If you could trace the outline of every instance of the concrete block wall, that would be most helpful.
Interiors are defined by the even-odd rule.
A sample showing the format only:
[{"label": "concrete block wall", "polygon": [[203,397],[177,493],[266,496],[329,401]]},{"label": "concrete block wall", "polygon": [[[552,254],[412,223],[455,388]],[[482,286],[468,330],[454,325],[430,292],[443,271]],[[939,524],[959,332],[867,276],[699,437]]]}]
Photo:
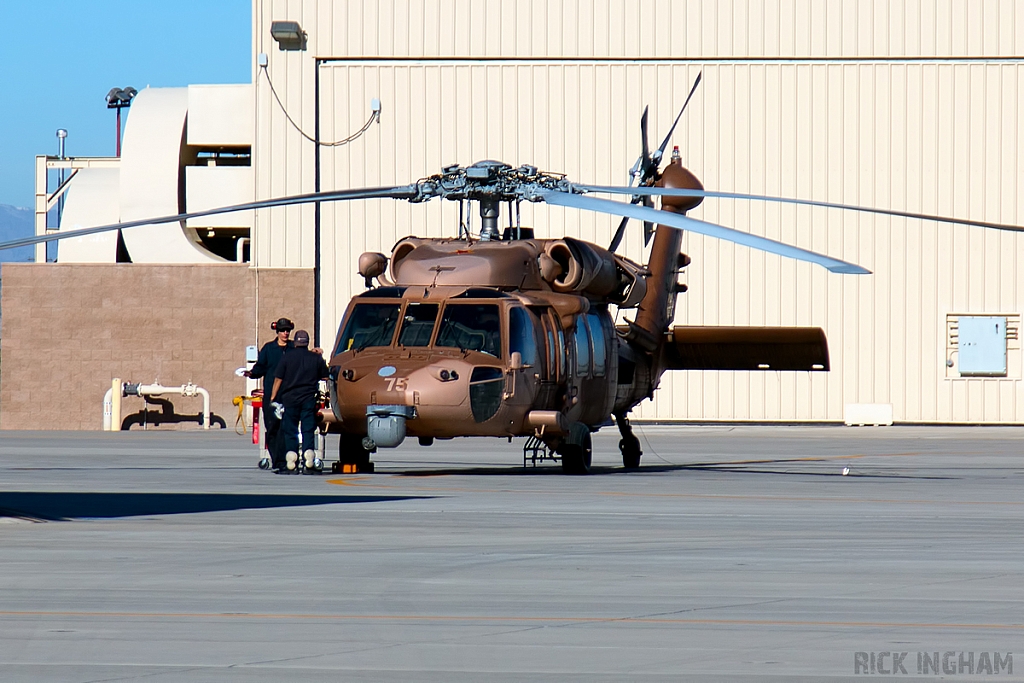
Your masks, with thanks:
[{"label": "concrete block wall", "polygon": [[[2,265],[2,327],[0,331],[0,429],[50,429],[97,430],[102,428],[102,398],[115,376],[127,381],[177,386],[191,381],[209,391],[214,422],[232,429],[237,413],[231,399],[244,392],[244,380],[234,375],[235,368],[244,365],[244,347],[273,339],[270,322],[284,315],[308,330],[312,324],[313,277],[310,269],[257,269],[235,264],[163,265],[137,264],[55,264],[7,263]],[[164,405],[149,404],[149,416],[168,409],[174,418],[149,427],[197,429],[202,400],[167,394]],[[142,398],[125,398],[121,418],[130,422],[145,406]]]}]

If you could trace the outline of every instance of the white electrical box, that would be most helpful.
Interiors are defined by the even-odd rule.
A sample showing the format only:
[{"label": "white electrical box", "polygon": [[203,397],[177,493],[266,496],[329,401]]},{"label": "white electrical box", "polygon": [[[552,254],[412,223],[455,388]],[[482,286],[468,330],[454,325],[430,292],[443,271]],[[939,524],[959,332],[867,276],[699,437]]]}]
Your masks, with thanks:
[{"label": "white electrical box", "polygon": [[960,316],[958,321],[959,333],[959,357],[958,368],[961,376],[1003,377],[1007,375],[1007,321],[1006,317],[992,316]]}]

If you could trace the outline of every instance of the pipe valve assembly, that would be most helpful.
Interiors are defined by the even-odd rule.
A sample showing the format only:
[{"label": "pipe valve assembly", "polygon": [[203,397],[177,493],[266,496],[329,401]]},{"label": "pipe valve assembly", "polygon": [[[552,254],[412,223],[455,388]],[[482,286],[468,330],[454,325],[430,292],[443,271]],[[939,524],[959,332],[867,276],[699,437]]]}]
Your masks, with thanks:
[{"label": "pipe valve assembly", "polygon": [[160,396],[166,394],[178,394],[184,397],[192,397],[201,396],[203,400],[202,420],[201,424],[203,429],[209,429],[211,424],[210,413],[210,395],[204,388],[194,385],[191,381],[186,384],[178,386],[165,386],[158,384],[149,384],[122,382],[120,378],[114,378],[104,397],[103,408],[103,431],[120,431],[121,417],[121,398],[132,396],[144,397],[149,396]]}]

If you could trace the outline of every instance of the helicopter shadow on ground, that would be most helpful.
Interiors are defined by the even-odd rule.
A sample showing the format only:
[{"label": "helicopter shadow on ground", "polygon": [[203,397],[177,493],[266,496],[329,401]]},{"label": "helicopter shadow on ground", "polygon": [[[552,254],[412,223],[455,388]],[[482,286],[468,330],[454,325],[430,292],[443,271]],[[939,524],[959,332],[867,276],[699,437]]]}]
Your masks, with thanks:
[{"label": "helicopter shadow on ground", "polygon": [[[722,472],[740,474],[807,476],[834,478],[851,478],[894,479],[921,479],[938,480],[953,479],[954,477],[931,475],[915,475],[903,473],[885,472],[869,472],[861,471],[845,474],[834,469],[827,471],[808,469],[806,465],[812,464],[805,460],[779,459],[746,464],[733,462],[711,463],[695,463],[680,465],[654,465],[641,468],[648,472],[690,470],[695,471]],[[772,466],[784,466],[788,464],[805,466],[798,469],[783,469]],[[812,462],[819,465],[830,461],[824,459]]]},{"label": "helicopter shadow on ground", "polygon": [[149,492],[131,493],[109,492],[34,492],[0,492],[0,516],[36,521],[67,521],[77,519],[100,519],[229,511],[362,503],[390,502],[434,497],[418,495],[314,495],[292,494],[246,494]]},{"label": "helicopter shadow on ground", "polygon": [[[636,469],[627,469],[617,466],[593,466],[587,475],[565,475],[560,466],[544,465],[533,467],[480,466],[476,467],[446,467],[395,473],[410,478],[454,475],[485,476],[626,476],[645,474],[692,471],[697,472],[715,472],[741,474],[807,476],[833,478],[914,479],[953,479],[954,477],[931,475],[915,475],[886,472],[858,472],[845,475],[840,471],[826,471],[807,469],[808,460],[783,459],[764,460],[753,463],[738,463],[734,461],[707,462],[680,464],[664,463],[644,465]],[[781,467],[787,465],[802,465],[802,468],[794,469]],[[828,461],[811,461],[820,464]]]}]

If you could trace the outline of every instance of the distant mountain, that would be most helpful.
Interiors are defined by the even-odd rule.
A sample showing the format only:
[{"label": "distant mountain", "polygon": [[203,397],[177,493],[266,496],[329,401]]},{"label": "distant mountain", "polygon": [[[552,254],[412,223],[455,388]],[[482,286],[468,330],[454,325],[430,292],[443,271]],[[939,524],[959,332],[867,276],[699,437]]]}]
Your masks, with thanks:
[{"label": "distant mountain", "polygon": [[[8,205],[0,204],[0,242],[26,237],[34,236],[34,213],[32,209],[15,207]],[[0,262],[32,261],[34,257],[34,247],[29,246],[8,250],[0,251]]]}]

